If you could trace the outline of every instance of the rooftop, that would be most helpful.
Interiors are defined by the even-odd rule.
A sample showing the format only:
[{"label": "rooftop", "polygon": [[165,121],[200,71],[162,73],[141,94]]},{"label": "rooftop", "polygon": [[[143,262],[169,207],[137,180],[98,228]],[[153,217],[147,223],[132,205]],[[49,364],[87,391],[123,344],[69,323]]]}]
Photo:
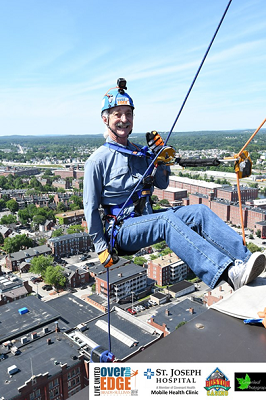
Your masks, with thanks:
[{"label": "rooftop", "polygon": [[[163,305],[155,311],[155,313],[153,316],[154,322],[162,326],[165,323],[167,327],[170,332],[174,332],[178,324],[182,322],[187,322],[199,316],[203,313],[207,311],[206,307],[190,300],[186,299],[177,304],[168,303]],[[193,314],[188,310],[193,309]]]},{"label": "rooftop", "polygon": [[[141,274],[145,274],[146,276],[146,269],[133,263],[128,263],[130,264],[125,265],[112,269],[109,268],[109,283],[111,284],[116,283],[120,283],[132,276]],[[98,276],[101,280],[106,281],[107,281],[107,273],[103,273],[99,276]]]},{"label": "rooftop", "polygon": [[[19,394],[18,388],[25,385],[25,383],[31,379],[32,375],[36,376],[40,374],[47,374],[54,375],[61,371],[61,365],[66,364],[69,366],[75,365],[78,361],[78,346],[72,342],[61,332],[57,333],[49,329],[48,334],[44,335],[38,328],[37,332],[38,338],[34,340],[29,340],[21,349],[21,354],[15,356],[9,352],[6,359],[0,362],[0,378],[1,396],[6,399],[10,399]],[[15,364],[20,371],[15,374],[10,376],[7,372],[7,368]],[[47,339],[51,340],[49,346],[48,344]]]},{"label": "rooftop", "polygon": [[91,320],[102,315],[101,311],[85,302],[79,298],[71,294],[67,294],[59,297],[49,301],[49,306],[53,309],[55,313],[60,314],[61,319],[63,320],[67,329],[73,328],[74,327],[81,323],[83,323]]},{"label": "rooftop", "polygon": [[[0,319],[1,323],[0,336],[0,344],[7,340],[10,340],[19,336],[25,334],[30,331],[49,323],[56,320],[60,317],[60,314],[52,308],[46,303],[42,302],[34,296],[28,296],[28,297],[14,301],[0,307]],[[30,311],[26,313],[21,315],[17,311],[22,308],[25,307]]]},{"label": "rooftop", "polygon": [[198,186],[205,187],[210,189],[221,188],[223,187],[223,185],[210,182],[202,181],[185,177],[174,176],[170,176],[169,179],[171,181],[181,182],[185,184],[195,185]]},{"label": "rooftop", "polygon": [[[118,307],[113,307],[110,318],[111,322],[111,331],[113,331],[111,338],[111,349],[117,360],[125,360],[160,338],[162,334],[162,332],[126,312]],[[104,329],[107,327],[108,315],[104,313],[104,315],[91,321],[87,325],[88,329],[81,333],[88,338],[88,343],[90,342],[102,345],[108,347],[108,332]],[[93,348],[88,344],[88,352]],[[69,335],[73,335],[75,338],[74,330],[73,333],[68,332]]]},{"label": "rooftop", "polygon": [[29,248],[25,250],[21,250],[17,252],[12,253],[9,257],[13,259],[11,260],[16,260],[18,261],[25,258],[26,257],[31,258],[31,257],[40,255],[44,253],[51,252],[51,248],[50,247],[46,245],[41,245],[43,246],[38,246],[33,248]]}]

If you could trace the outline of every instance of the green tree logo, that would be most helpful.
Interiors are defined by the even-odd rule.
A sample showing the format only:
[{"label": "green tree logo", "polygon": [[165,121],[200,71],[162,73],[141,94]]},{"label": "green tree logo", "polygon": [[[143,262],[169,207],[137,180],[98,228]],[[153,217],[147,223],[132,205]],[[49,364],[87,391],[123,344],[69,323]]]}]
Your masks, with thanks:
[{"label": "green tree logo", "polygon": [[237,380],[240,386],[238,386],[239,389],[244,390],[248,388],[251,382],[250,378],[248,374],[247,375],[246,373],[245,378],[237,378]]}]

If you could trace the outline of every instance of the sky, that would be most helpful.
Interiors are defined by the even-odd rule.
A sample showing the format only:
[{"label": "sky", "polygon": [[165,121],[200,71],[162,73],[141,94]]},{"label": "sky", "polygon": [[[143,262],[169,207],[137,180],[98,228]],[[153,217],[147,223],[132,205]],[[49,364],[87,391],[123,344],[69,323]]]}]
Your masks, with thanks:
[{"label": "sky", "polygon": [[[228,4],[228,0],[136,0],[129,2],[98,0],[0,0],[0,26],[1,56],[0,67],[0,136],[11,135],[64,135],[101,133],[105,130],[100,115],[102,98],[108,89],[116,86],[117,79],[121,77],[127,80],[128,93],[133,99],[135,107],[134,133],[154,130],[169,132],[172,127],[215,31]],[[233,0],[206,60],[174,128],[176,132],[207,130],[256,129],[266,117],[266,0]]]}]

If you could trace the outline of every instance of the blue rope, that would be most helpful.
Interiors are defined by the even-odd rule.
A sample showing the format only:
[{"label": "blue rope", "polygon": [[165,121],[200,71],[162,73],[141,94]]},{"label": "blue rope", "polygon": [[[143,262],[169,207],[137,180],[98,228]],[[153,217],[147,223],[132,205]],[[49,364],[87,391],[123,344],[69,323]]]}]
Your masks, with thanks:
[{"label": "blue rope", "polygon": [[178,119],[184,107],[192,89],[197,78],[199,74],[207,56],[209,52],[217,34],[219,30],[227,12],[232,1],[233,0],[230,0],[219,23],[211,41],[207,49],[199,67],[196,73],[191,85],[183,102],[174,122],[164,143],[164,145],[166,145],[172,133]]},{"label": "blue rope", "polygon": [[110,325],[110,304],[109,287],[109,268],[107,268],[107,301],[108,317],[108,339],[109,347],[108,347],[110,354],[111,352],[111,342]]}]

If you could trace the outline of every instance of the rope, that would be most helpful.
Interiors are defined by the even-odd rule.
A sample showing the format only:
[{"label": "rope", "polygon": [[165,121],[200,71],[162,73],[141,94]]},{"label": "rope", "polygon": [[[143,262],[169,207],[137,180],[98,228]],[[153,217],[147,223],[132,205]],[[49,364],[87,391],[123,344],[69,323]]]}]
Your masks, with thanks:
[{"label": "rope", "polygon": [[233,0],[230,0],[227,6],[219,23],[211,41],[204,56],[198,69],[193,80],[191,85],[183,102],[174,122],[165,141],[164,145],[166,145],[170,137],[178,119],[183,109],[192,89],[197,78],[199,74],[207,56],[209,52],[217,34],[225,17],[230,5],[232,1]]}]

